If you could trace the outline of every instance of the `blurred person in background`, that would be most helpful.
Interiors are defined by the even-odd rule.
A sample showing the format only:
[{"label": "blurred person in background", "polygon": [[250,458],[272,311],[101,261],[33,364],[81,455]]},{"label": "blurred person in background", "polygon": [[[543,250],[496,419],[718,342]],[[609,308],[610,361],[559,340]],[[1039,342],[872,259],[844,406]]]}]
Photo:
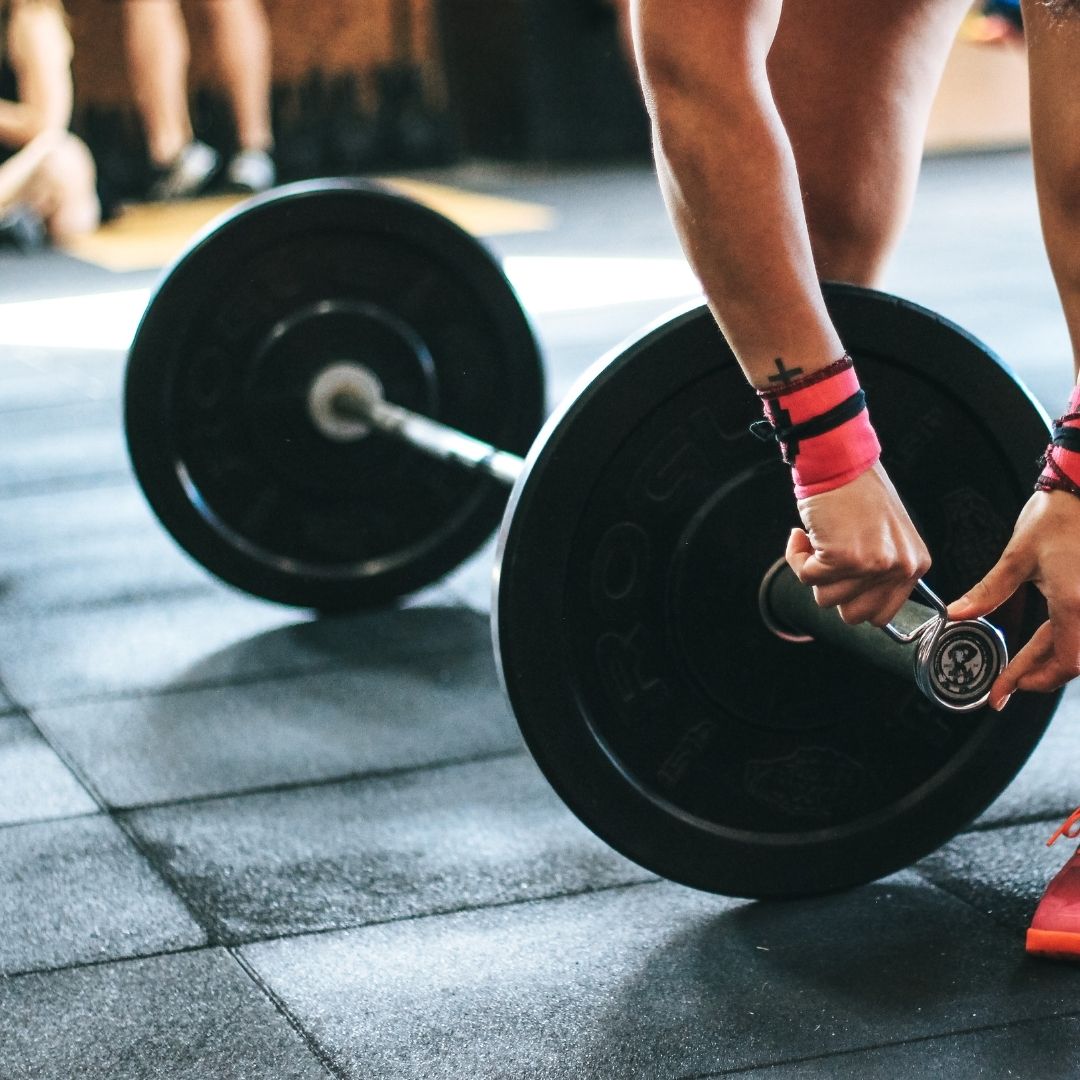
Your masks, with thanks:
[{"label": "blurred person in background", "polygon": [[97,171],[86,144],[68,131],[73,105],[73,87],[71,74],[72,42],[60,0],[0,0],[0,239],[26,248],[42,243],[46,237],[58,241],[96,229],[100,219],[100,206],[95,188]]},{"label": "blurred person in background", "polygon": [[[188,71],[191,47],[179,0],[121,0],[126,57],[136,105],[144,128],[153,176],[149,194],[154,199],[173,199],[197,195],[216,179],[220,165],[218,152],[195,137],[189,109]],[[209,47],[232,113],[238,149],[224,167],[223,182],[231,191],[256,192],[271,187],[275,181],[270,104],[271,68],[271,41],[268,20],[259,0],[202,0],[194,6],[207,24]]]}]

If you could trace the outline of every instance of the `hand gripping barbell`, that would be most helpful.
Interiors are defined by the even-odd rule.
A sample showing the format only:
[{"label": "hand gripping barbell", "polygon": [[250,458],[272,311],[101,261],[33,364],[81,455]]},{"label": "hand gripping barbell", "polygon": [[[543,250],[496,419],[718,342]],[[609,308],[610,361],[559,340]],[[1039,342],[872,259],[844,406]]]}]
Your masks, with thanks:
[{"label": "hand gripping barbell", "polygon": [[[131,347],[126,389],[126,427],[136,475],[161,521],[188,552],[228,582],[270,599],[328,610],[380,604],[438,579],[485,541],[500,517],[493,627],[502,680],[531,751],[562,799],[601,837],[651,870],[698,887],[742,896],[794,895],[855,885],[910,863],[965,827],[1012,779],[1049,721],[1057,698],[1020,695],[1002,716],[981,707],[1007,652],[1025,642],[1045,615],[1038,592],[1026,587],[995,616],[1000,630],[981,620],[949,624],[935,595],[922,585],[931,607],[909,600],[888,631],[849,626],[817,604],[776,556],[796,519],[785,466],[746,433],[757,405],[706,308],[688,308],[596,365],[535,437],[544,407],[542,365],[527,319],[496,263],[477,242],[430,209],[354,181],[320,181],[291,186],[253,200],[198,239],[164,276]],[[932,553],[938,590],[959,592],[994,564],[1028,488],[1032,461],[1047,438],[1046,419],[1014,376],[977,341],[935,314],[875,291],[828,285],[826,303],[869,391],[889,470]]]}]

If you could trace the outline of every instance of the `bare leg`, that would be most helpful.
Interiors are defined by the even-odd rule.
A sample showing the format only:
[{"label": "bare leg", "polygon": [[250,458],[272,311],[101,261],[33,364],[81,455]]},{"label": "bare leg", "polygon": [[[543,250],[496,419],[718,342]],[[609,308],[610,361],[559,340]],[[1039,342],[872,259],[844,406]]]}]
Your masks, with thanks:
[{"label": "bare leg", "polygon": [[24,199],[27,190],[49,156],[55,149],[63,137],[62,133],[51,129],[37,136],[6,160],[0,164],[0,211]]},{"label": "bare leg", "polygon": [[96,174],[93,159],[86,145],[75,136],[65,132],[49,131],[38,136],[0,166],[0,212],[20,203],[30,206],[43,219],[52,240],[61,240],[94,230],[100,222],[100,205],[95,190]]},{"label": "bare leg", "polygon": [[1076,59],[1080,54],[1080,2],[1065,0],[1052,3],[1026,1],[1023,10],[1030,62],[1032,136],[1035,173],[1044,240],[1069,329],[1073,352],[1074,372],[1080,372],[1080,68]]},{"label": "bare leg", "polygon": [[872,4],[861,0],[785,0],[776,38],[768,59],[769,82],[795,154],[816,265],[821,278],[871,285],[876,282],[905,225],[916,186],[929,114],[955,34],[970,4],[968,0],[895,0]]},{"label": "bare leg", "polygon": [[825,310],[812,255],[794,154],[766,78],[766,60],[779,24],[783,0],[635,0],[631,5],[636,53],[646,101],[652,120],[658,177],[675,226],[721,328],[752,383],[766,387],[778,355],[807,371],[829,364],[844,351]]},{"label": "bare leg", "polygon": [[90,151],[82,141],[73,135],[67,135],[44,162],[30,189],[29,198],[44,220],[51,240],[58,242],[93,231],[100,222],[101,210],[96,191],[96,170]]},{"label": "bare leg", "polygon": [[125,0],[123,7],[125,48],[136,105],[143,123],[151,162],[158,167],[165,167],[174,161],[193,136],[188,104],[187,76],[189,56],[188,38],[178,0]]},{"label": "bare leg", "polygon": [[270,113],[271,43],[268,20],[259,0],[208,0],[200,6],[209,22],[211,47],[233,111],[239,145],[243,149],[266,150],[273,144]]},{"label": "bare leg", "polygon": [[[769,78],[777,65],[796,61],[773,51],[783,24],[786,40],[794,16],[807,23],[807,9],[793,15],[783,0],[633,0],[635,48],[653,128],[659,179],[673,220],[723,333],[752,385],[765,388],[776,374],[774,362],[809,375],[839,358],[845,351],[823,302],[814,255],[825,223],[816,209],[813,240],[804,205],[800,155],[808,125],[793,117],[799,140],[790,136]],[[798,501],[805,530],[793,533],[787,560],[823,606],[837,606],[844,621],[885,623],[902,604],[915,580],[930,564],[929,555],[879,461],[848,483]],[[859,35],[869,33],[865,19],[835,24],[828,45],[833,63],[823,70],[833,84],[859,79],[869,102],[904,94],[904,64],[881,70],[863,61],[863,49],[876,46]],[[894,41],[899,60],[918,65],[918,49],[901,47],[911,23],[878,19],[872,31]],[[927,12],[929,0],[888,0],[897,12]],[[819,123],[835,125],[845,138],[852,118],[834,110]],[[851,12],[866,0],[831,0],[822,6]],[[948,49],[947,25],[939,26],[947,40],[936,48]],[[881,179],[869,170],[869,190]],[[847,183],[857,188],[861,182],[854,174]]]}]

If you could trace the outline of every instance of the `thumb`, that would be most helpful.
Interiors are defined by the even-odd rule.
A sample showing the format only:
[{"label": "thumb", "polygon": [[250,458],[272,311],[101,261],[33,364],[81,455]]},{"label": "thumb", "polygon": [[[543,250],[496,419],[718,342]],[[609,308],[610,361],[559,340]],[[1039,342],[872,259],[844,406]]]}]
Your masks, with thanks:
[{"label": "thumb", "polygon": [[786,560],[792,569],[797,575],[808,558],[814,554],[814,547],[807,532],[799,528],[793,528],[789,537],[785,553]]},{"label": "thumb", "polygon": [[1007,549],[998,562],[986,575],[960,598],[948,605],[948,614],[951,619],[965,619],[976,618],[990,613],[1006,601],[1030,576],[1025,563],[1015,557]]}]

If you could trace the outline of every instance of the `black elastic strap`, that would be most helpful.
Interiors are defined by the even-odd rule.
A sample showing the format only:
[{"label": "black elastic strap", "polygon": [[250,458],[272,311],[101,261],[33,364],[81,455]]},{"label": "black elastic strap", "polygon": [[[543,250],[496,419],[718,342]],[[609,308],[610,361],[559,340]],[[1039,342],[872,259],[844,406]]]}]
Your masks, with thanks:
[{"label": "black elastic strap", "polygon": [[749,431],[762,441],[776,440],[785,449],[784,460],[791,464],[798,450],[798,444],[803,440],[818,436],[836,428],[857,416],[866,408],[865,392],[860,389],[849,397],[824,413],[798,424],[794,424],[784,427],[775,427],[768,419],[755,422],[750,427]]},{"label": "black elastic strap", "polygon": [[1080,453],[1080,428],[1061,426],[1054,426],[1052,444],[1068,450]]}]

